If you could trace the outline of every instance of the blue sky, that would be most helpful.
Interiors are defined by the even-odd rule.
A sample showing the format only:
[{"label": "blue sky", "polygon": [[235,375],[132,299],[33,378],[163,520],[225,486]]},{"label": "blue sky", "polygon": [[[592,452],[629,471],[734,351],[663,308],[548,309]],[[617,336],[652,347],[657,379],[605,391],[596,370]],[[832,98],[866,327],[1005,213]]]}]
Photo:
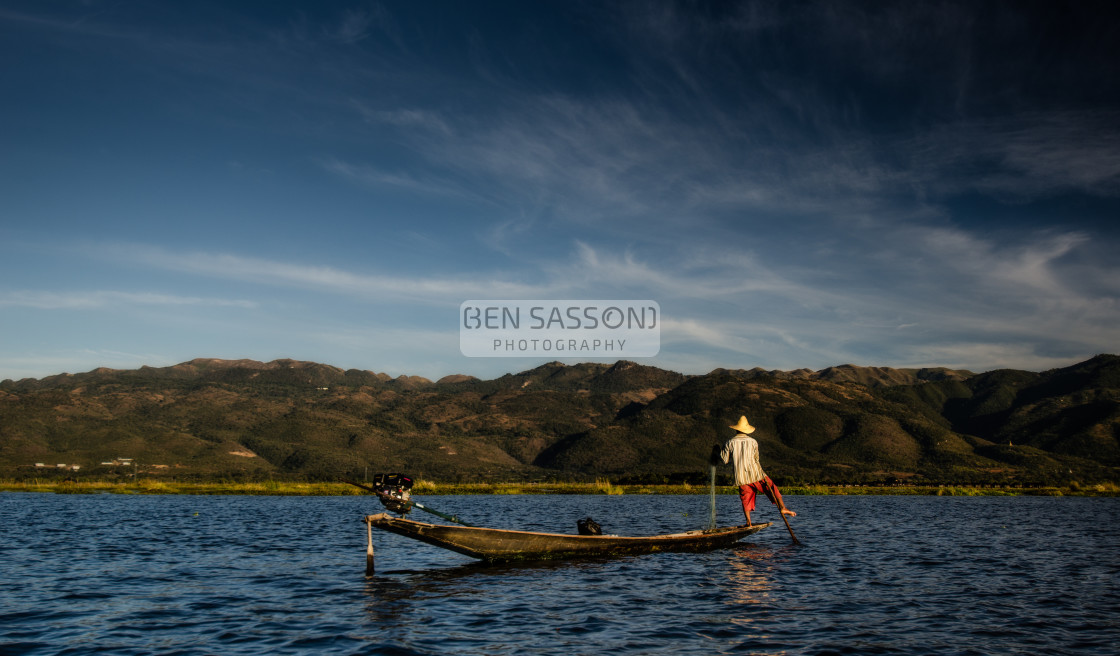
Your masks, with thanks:
[{"label": "blue sky", "polygon": [[0,2],[0,379],[175,363],[198,357],[313,360],[341,367],[436,378],[459,372],[489,378],[534,367],[546,360],[466,357],[459,352],[458,306],[467,299],[653,299],[663,310],[660,354],[640,362],[692,374],[718,368],[816,369],[846,363],[878,366],[1048,369],[1120,349],[1120,37],[1107,3],[569,2],[52,2]]}]

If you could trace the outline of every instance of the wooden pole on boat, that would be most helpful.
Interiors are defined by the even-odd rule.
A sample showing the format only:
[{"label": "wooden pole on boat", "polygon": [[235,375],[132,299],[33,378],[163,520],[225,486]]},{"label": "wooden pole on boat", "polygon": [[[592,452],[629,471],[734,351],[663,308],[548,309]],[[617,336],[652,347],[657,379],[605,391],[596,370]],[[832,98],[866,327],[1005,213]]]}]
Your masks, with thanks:
[{"label": "wooden pole on boat", "polygon": [[[779,513],[783,520],[791,536],[793,543],[799,545],[801,544],[794,534],[786,516],[782,511],[784,506],[784,502],[780,505],[778,505]],[[767,487],[774,499],[778,499],[776,492],[768,479],[764,478],[763,481],[765,486]]]},{"label": "wooden pole on boat", "polygon": [[368,577],[373,576],[375,571],[374,560],[374,550],[372,538],[372,523],[367,515],[365,522],[367,525],[367,541],[366,564],[366,568],[365,575]]},{"label": "wooden pole on boat", "polygon": [[716,496],[715,486],[716,474],[716,465],[710,464],[710,487],[709,520],[708,531],[714,531],[717,527]]}]

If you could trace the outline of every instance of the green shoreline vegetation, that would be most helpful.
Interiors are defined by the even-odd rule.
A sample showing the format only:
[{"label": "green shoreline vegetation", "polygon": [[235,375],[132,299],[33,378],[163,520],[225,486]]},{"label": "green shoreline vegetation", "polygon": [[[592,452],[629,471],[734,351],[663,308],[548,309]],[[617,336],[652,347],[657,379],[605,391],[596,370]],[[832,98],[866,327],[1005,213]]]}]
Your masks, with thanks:
[{"label": "green shoreline vegetation", "polygon": [[[42,479],[20,480],[0,479],[0,492],[33,492],[67,494],[255,495],[264,496],[357,496],[369,493],[344,482],[298,482],[269,480],[258,482],[182,482],[139,478],[128,482],[91,480],[65,481]],[[1084,485],[1072,482],[1065,486],[1021,487],[1007,486],[926,486],[891,485],[879,486],[845,485],[791,485],[782,487],[783,494],[796,495],[913,495],[936,496],[1056,496],[1111,497],[1120,496],[1120,487],[1113,483]],[[630,485],[613,484],[608,480],[580,483],[444,483],[419,479],[412,488],[413,494],[428,495],[606,494],[611,495],[673,494],[708,494],[708,486],[686,484]],[[717,486],[717,494],[734,494],[737,490],[732,486]]]}]

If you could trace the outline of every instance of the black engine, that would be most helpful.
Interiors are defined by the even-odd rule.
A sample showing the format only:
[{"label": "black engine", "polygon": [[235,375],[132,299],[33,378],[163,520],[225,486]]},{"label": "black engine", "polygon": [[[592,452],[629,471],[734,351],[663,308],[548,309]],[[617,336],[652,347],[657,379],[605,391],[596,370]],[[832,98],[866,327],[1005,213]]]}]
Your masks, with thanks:
[{"label": "black engine", "polygon": [[408,476],[398,473],[376,474],[373,480],[373,486],[377,492],[379,500],[388,510],[403,515],[407,514],[412,506],[410,499],[411,495],[410,490],[413,485],[413,480]]}]

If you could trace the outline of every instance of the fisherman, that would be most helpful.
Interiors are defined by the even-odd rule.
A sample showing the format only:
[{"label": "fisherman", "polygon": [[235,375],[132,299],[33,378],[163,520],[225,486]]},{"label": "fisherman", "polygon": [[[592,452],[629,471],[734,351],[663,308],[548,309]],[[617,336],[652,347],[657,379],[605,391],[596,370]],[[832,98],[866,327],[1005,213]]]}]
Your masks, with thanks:
[{"label": "fisherman", "polygon": [[759,461],[759,449],[757,441],[749,435],[757,429],[750,425],[746,417],[742,415],[737,424],[729,427],[737,432],[726,444],[713,446],[711,461],[713,465],[726,464],[732,459],[735,473],[734,480],[739,489],[739,494],[748,526],[752,525],[750,512],[754,510],[757,491],[764,493],[770,501],[778,507],[783,515],[796,516],[795,512],[787,508],[777,487],[763,471]]}]

